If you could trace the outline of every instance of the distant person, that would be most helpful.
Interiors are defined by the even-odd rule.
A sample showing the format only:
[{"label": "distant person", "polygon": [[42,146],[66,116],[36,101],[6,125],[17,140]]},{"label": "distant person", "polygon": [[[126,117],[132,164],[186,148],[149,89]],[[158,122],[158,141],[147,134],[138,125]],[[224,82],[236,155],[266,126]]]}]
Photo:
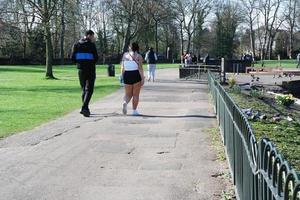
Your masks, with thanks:
[{"label": "distant person", "polygon": [[185,59],[186,53],[185,51],[181,56],[181,64],[184,64],[185,63]]},{"label": "distant person", "polygon": [[197,57],[194,53],[192,57],[192,62],[193,64],[197,64]]},{"label": "distant person", "polygon": [[300,53],[298,53],[297,56],[297,63],[298,63],[296,68],[299,68],[300,66]]},{"label": "distant person", "polygon": [[184,55],[183,59],[184,61],[185,66],[189,65],[188,64],[188,60],[189,54],[186,52]]},{"label": "distant person", "polygon": [[190,53],[186,53],[184,57],[185,65],[193,64],[192,63],[192,58]]},{"label": "distant person", "polygon": [[242,54],[240,58],[240,60],[243,60],[241,61],[245,60],[245,54]]},{"label": "distant person", "polygon": [[200,61],[201,63],[201,59],[202,59],[200,54],[198,54],[197,58],[199,63]]},{"label": "distant person", "polygon": [[210,58],[209,54],[207,54],[204,60],[205,65],[208,65],[209,63]]},{"label": "distant person", "polygon": [[147,63],[148,71],[148,76],[147,80],[150,81],[151,81],[151,78],[154,83],[155,79],[155,74],[156,66],[156,62],[158,59],[156,54],[153,50],[153,48],[149,48],[148,52],[146,54],[145,59]]},{"label": "distant person", "polygon": [[94,33],[92,30],[88,30],[87,32],[86,30],[85,36],[76,43],[74,44],[71,57],[72,57],[72,61],[77,64],[78,71],[80,84],[82,91],[82,102],[83,104],[80,112],[83,116],[88,117],[90,116],[89,103],[93,94],[94,90],[94,86],[96,77],[96,63],[98,60],[98,55],[96,47],[94,43],[95,37],[94,38]]},{"label": "distant person", "polygon": [[138,105],[139,101],[140,90],[144,83],[143,59],[143,57],[138,53],[139,49],[139,45],[136,43],[131,43],[129,47],[129,51],[124,53],[121,63],[121,72],[123,76],[123,78],[125,89],[125,93],[123,105],[123,109],[122,110],[124,115],[128,114],[127,113],[127,105],[131,100],[132,98],[132,105],[133,111],[132,115],[137,116],[140,114],[137,110]]}]

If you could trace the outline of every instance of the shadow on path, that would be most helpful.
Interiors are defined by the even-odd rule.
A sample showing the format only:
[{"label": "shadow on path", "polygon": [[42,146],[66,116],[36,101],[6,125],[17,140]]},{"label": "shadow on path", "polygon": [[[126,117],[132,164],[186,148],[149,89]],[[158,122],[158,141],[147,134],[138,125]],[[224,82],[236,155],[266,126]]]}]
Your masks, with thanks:
[{"label": "shadow on path", "polygon": [[107,118],[108,117],[116,117],[123,116],[123,115],[119,113],[114,112],[112,113],[105,113],[101,114],[93,113],[89,116],[92,118],[99,117],[103,117]]},{"label": "shadow on path", "polygon": [[208,83],[208,81],[206,80],[197,80],[181,79],[170,80],[166,79],[158,79],[154,82],[159,83],[176,83],[183,84],[181,83],[190,84],[202,84],[207,85]]},{"label": "shadow on path", "polygon": [[167,115],[149,115],[141,114],[137,116],[129,115],[131,114],[124,116],[123,114],[117,113],[113,112],[115,113],[94,114],[91,114],[90,118],[91,117],[122,117],[120,116],[129,117],[134,117],[151,118],[184,118],[200,118],[215,119],[216,117],[216,116],[198,115],[177,115],[179,116],[173,115],[175,116]]},{"label": "shadow on path", "polygon": [[217,117],[215,116],[198,115],[182,115],[176,116],[160,115],[145,115],[141,114],[141,115],[135,117],[139,117],[154,118],[208,118],[214,119]]}]

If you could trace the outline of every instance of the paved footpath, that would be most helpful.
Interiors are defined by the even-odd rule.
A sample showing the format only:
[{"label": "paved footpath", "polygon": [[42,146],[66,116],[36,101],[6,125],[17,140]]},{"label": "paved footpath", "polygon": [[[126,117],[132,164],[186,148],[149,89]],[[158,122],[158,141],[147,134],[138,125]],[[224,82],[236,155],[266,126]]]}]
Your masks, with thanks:
[{"label": "paved footpath", "polygon": [[209,128],[216,127],[216,119],[208,99],[208,85],[190,81],[178,81],[178,69],[167,69],[158,71],[158,80],[154,83],[146,83],[142,90],[139,110],[142,116],[137,117],[121,115],[122,89],[102,100],[93,104],[91,108],[93,115],[89,118],[84,118],[75,111],[66,116],[36,128],[30,131],[14,135],[0,142],[0,200],[148,200],[200,200],[221,199],[221,195],[226,186],[225,180],[215,175],[226,171],[226,163],[216,161],[216,155],[207,132]]}]

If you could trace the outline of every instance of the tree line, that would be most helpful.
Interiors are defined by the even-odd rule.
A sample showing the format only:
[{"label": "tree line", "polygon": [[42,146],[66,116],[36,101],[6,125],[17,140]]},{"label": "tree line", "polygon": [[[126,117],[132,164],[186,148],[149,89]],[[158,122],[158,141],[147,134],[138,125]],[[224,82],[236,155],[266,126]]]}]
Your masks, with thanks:
[{"label": "tree line", "polygon": [[243,0],[239,1],[205,0],[0,0],[0,57],[7,57],[12,59],[21,58],[33,60],[39,62],[46,63],[46,77],[53,77],[52,69],[53,59],[59,60],[62,65],[70,55],[72,46],[81,36],[85,30],[90,29],[95,30],[97,37],[96,43],[102,62],[106,62],[110,59],[117,59],[127,48],[130,41],[138,41],[141,47],[141,53],[145,52],[149,47],[154,47],[155,51],[163,58],[169,59],[169,61],[179,59],[184,52],[191,52],[199,57],[209,54],[215,58],[224,57],[229,59],[238,57],[243,53],[250,53],[255,57],[261,59],[270,59],[278,53],[286,54],[291,59],[300,48],[300,36],[299,32],[300,20],[300,0]]}]

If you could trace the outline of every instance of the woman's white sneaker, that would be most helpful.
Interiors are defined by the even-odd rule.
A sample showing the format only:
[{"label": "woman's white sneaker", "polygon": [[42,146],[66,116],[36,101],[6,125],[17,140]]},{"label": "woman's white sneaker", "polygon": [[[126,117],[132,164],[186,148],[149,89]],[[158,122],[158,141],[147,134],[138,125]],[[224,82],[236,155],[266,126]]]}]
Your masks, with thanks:
[{"label": "woman's white sneaker", "polygon": [[137,110],[133,110],[133,111],[132,115],[135,116],[139,116],[140,114]]}]

